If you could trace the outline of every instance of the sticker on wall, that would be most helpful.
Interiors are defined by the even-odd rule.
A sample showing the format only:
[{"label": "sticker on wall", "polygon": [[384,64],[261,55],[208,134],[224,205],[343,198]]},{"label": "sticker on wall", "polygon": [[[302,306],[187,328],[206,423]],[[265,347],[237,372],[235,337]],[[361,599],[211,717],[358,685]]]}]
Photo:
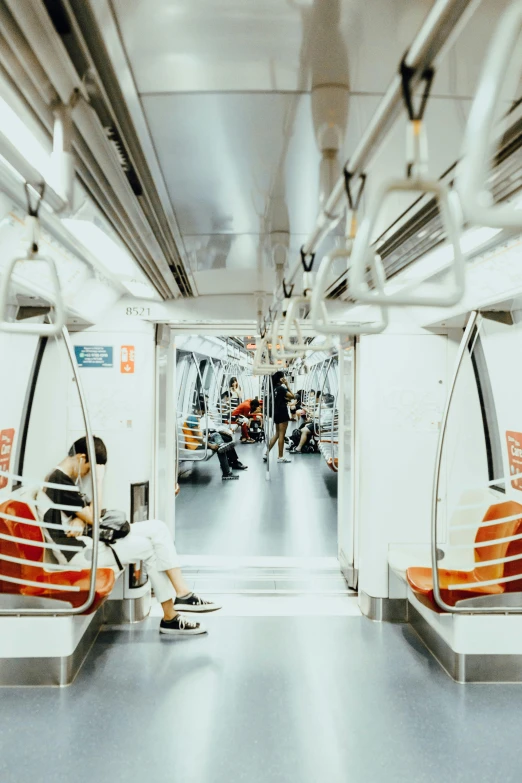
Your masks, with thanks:
[{"label": "sticker on wall", "polygon": [[512,480],[511,483],[512,487],[522,491],[522,433],[510,431],[506,431],[508,454],[508,458],[510,475],[512,476],[516,475],[521,477]]},{"label": "sticker on wall", "polygon": [[135,371],[135,346],[131,345],[127,345],[125,346],[121,346],[120,359],[120,369],[121,373],[126,374],[133,374]]},{"label": "sticker on wall", "polygon": [[113,368],[113,346],[104,346],[88,345],[86,346],[75,346],[75,356],[79,367],[96,368]]},{"label": "sticker on wall", "polygon": [[[1,431],[0,432],[0,471],[9,472],[11,459],[12,449],[14,440],[15,430],[13,429],[6,429]],[[8,485],[8,478],[0,475],[0,490]]]}]

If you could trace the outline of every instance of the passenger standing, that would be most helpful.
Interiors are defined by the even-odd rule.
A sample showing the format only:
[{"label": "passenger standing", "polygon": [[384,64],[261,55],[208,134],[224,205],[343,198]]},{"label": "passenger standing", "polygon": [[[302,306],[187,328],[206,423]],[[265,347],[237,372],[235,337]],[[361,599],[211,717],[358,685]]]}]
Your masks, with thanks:
[{"label": "passenger standing", "polygon": [[229,398],[232,411],[239,405],[241,401],[242,391],[239,385],[237,377],[231,377],[229,384]]},{"label": "passenger standing", "polygon": [[[271,378],[274,402],[273,407],[273,419],[276,430],[268,445],[268,452],[272,449],[276,442],[278,443],[278,463],[289,463],[292,461],[284,454],[285,438],[286,432],[290,418],[288,408],[288,401],[295,399],[295,395],[288,389],[287,382],[282,371],[277,371]],[[263,457],[264,461],[268,460],[266,448]]]}]

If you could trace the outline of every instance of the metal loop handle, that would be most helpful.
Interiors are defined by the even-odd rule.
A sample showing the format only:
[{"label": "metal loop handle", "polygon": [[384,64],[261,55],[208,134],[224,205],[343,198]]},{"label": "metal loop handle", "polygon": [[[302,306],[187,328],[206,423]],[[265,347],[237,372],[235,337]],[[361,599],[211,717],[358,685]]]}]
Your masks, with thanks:
[{"label": "metal loop handle", "polygon": [[[323,260],[318,271],[311,300],[311,317],[313,329],[320,333],[330,335],[338,334],[345,335],[376,334],[382,332],[388,326],[389,320],[388,309],[385,303],[380,303],[380,320],[367,323],[334,323],[329,320],[325,296],[332,264],[338,258],[350,259],[350,247],[331,252]],[[382,291],[385,283],[385,277],[381,259],[377,254],[371,252],[368,256],[370,263],[370,268],[375,291]]]},{"label": "metal loop handle", "polygon": [[[283,333],[282,337],[283,345],[288,350],[292,350],[296,353],[301,355],[309,351],[313,352],[316,351],[330,350],[333,344],[331,338],[321,344],[316,346],[312,343],[304,343],[302,332],[298,318],[298,309],[303,303],[310,304],[311,300],[307,297],[296,297],[290,300],[283,328]],[[295,331],[295,335],[297,338],[297,342],[291,343],[291,334],[292,326]]]},{"label": "metal loop handle", "polygon": [[268,354],[268,345],[269,335],[265,334],[261,339],[256,349],[252,370],[253,375],[260,375],[271,374],[276,371],[277,366],[271,363]]},{"label": "metal loop handle", "polygon": [[497,142],[495,130],[503,111],[503,100],[505,96],[505,85],[510,83],[511,74],[519,74],[522,67],[522,55],[518,42],[522,28],[522,2],[516,0],[502,15],[491,42],[484,64],[477,91],[470,112],[465,136],[462,161],[458,167],[455,186],[460,196],[465,218],[471,224],[501,228],[522,228],[522,212],[511,206],[493,205],[493,198],[487,183],[491,161],[494,157]]},{"label": "metal loop handle", "polygon": [[[357,301],[365,303],[442,307],[450,307],[461,301],[465,290],[465,258],[462,253],[460,243],[462,224],[462,217],[458,198],[456,193],[450,190],[442,183],[435,180],[419,179],[393,180],[383,184],[360,227],[353,245],[351,269],[349,274],[350,292]],[[441,293],[434,295],[422,295],[399,292],[393,293],[386,290],[386,279],[382,289],[370,290],[365,279],[366,269],[374,254],[371,248],[371,240],[382,205],[388,195],[396,191],[432,193],[438,201],[442,221],[446,234],[453,249],[452,272],[449,283],[444,283],[437,286]]]},{"label": "metal loop handle", "polygon": [[41,261],[46,263],[49,269],[54,290],[51,299],[53,303],[55,316],[54,322],[50,324],[42,324],[11,322],[7,321],[7,313],[9,288],[14,268],[19,261],[25,261],[29,259],[16,258],[9,262],[3,272],[0,282],[0,331],[14,333],[30,334],[40,336],[57,336],[61,334],[65,323],[65,312],[61,292],[60,283],[55,263],[52,259],[38,256],[30,258],[31,261]]}]

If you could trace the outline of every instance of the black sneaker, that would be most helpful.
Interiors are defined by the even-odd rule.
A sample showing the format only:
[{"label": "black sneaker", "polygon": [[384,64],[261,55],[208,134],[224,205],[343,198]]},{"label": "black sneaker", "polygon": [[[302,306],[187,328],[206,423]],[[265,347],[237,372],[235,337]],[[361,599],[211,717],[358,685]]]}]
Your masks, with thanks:
[{"label": "black sneaker", "polygon": [[195,594],[192,593],[184,597],[176,597],[174,607],[177,611],[184,612],[190,612],[207,613],[216,611],[221,609],[222,607],[214,602],[203,599]]},{"label": "black sneaker", "polygon": [[247,470],[248,468],[248,466],[238,461],[238,462],[230,467],[235,470]]},{"label": "black sneaker", "polygon": [[223,481],[232,480],[238,480],[239,478],[239,476],[231,473],[229,474],[222,475],[222,479]]},{"label": "black sneaker", "polygon": [[171,620],[161,620],[159,630],[160,634],[166,634],[175,636],[198,635],[207,633],[206,629],[202,627],[200,623],[191,621],[180,615],[178,615]]}]

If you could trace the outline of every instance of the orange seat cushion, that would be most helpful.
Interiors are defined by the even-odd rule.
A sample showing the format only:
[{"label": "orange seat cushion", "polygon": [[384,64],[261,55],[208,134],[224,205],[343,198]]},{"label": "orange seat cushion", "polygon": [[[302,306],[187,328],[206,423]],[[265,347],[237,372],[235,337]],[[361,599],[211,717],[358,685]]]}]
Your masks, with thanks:
[{"label": "orange seat cushion", "polygon": [[[81,606],[87,599],[89,589],[90,569],[63,571],[45,571],[44,555],[45,549],[34,544],[44,542],[43,534],[39,525],[30,524],[0,517],[0,534],[23,539],[23,542],[0,538],[0,553],[22,560],[32,561],[38,565],[21,562],[14,562],[0,559],[0,574],[7,577],[41,583],[42,587],[21,584],[0,579],[0,592],[43,597],[67,601],[75,608]],[[110,568],[98,568],[96,574],[95,599],[87,613],[94,612],[111,592],[115,581],[114,571]],[[8,500],[0,505],[0,513],[34,522],[37,521],[30,506],[25,502],[17,500]],[[45,587],[46,584],[80,587],[78,591],[62,591]]]}]

